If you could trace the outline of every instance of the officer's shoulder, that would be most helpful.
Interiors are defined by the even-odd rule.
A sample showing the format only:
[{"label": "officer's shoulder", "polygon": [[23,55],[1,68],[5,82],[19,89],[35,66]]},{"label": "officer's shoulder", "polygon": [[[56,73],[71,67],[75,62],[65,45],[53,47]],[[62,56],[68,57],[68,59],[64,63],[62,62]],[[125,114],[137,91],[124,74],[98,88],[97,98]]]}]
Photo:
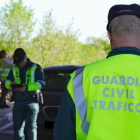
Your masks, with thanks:
[{"label": "officer's shoulder", "polygon": [[34,65],[38,68],[36,69],[42,70],[41,66],[39,64],[35,63],[32,64]]},{"label": "officer's shoulder", "polygon": [[35,66],[40,67],[40,65],[36,63],[32,62],[31,61],[28,65],[28,67],[30,67]]},{"label": "officer's shoulder", "polygon": [[42,67],[38,64],[36,63],[35,63],[33,64],[35,65],[40,68]]},{"label": "officer's shoulder", "polygon": [[36,69],[42,70],[41,66],[38,64],[31,61],[30,62],[28,65],[29,67],[36,66]]},{"label": "officer's shoulder", "polygon": [[91,68],[96,69],[94,68],[98,69],[99,67],[99,70],[102,66],[107,65],[107,61],[109,60],[105,59],[101,59],[103,60],[99,60],[95,62],[93,62],[91,63],[86,65],[86,68],[93,69]]}]

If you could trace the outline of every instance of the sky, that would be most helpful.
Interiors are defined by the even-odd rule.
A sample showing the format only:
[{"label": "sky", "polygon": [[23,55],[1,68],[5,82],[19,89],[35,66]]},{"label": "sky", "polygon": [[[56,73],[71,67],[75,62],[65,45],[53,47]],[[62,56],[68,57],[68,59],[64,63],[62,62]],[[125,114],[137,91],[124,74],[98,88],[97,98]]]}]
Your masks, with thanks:
[{"label": "sky", "polygon": [[[53,11],[53,17],[55,20],[58,26],[68,27],[66,26],[71,23],[73,18],[74,26],[74,30],[78,30],[79,29],[82,34],[81,35],[79,38],[79,41],[84,42],[86,42],[87,37],[91,36],[96,37],[102,37],[106,36],[107,31],[106,33],[107,18],[108,12],[110,8],[111,7],[116,4],[132,4],[134,3],[139,4],[140,2],[140,0],[23,0],[25,6],[30,6],[35,9],[35,18],[39,19],[41,22],[44,12],[50,10],[48,9],[52,9]],[[9,3],[10,0],[0,0],[0,8]]]}]

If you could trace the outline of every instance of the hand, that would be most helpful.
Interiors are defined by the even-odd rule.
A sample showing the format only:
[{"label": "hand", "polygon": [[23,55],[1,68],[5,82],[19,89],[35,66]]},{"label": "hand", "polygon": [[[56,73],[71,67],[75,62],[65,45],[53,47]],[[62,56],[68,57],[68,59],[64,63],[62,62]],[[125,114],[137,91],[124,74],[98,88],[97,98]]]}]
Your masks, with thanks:
[{"label": "hand", "polygon": [[22,85],[24,86],[20,88],[16,88],[17,91],[25,92],[25,84]]},{"label": "hand", "polygon": [[13,84],[17,84],[14,80],[13,82],[12,80],[11,85]]}]

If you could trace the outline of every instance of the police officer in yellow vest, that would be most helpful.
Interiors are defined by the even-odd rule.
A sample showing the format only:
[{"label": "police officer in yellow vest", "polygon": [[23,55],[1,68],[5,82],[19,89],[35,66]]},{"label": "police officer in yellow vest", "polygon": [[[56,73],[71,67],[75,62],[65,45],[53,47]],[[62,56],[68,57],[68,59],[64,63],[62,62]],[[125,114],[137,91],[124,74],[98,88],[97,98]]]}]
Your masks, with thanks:
[{"label": "police officer in yellow vest", "polygon": [[[6,84],[6,88],[8,89],[12,89],[13,91],[13,96],[15,103],[14,102],[13,112],[13,116],[14,136],[14,140],[23,140],[25,139],[24,132],[24,126],[27,137],[28,140],[37,140],[37,124],[36,124],[38,112],[39,112],[39,104],[37,103],[36,94],[38,94],[36,91],[43,88],[45,84],[44,75],[41,66],[30,61],[27,57],[25,51],[21,48],[17,48],[14,53],[13,60],[14,58],[14,64],[16,64],[16,66],[11,69],[9,74],[7,78]],[[22,87],[16,87],[20,85],[24,86]]]},{"label": "police officer in yellow vest", "polygon": [[106,59],[93,63],[87,65],[75,71],[71,76],[71,78],[63,94],[59,110],[55,121],[54,128],[54,140],[140,140],[140,73],[140,6],[136,4],[129,5],[115,5],[109,9],[107,29],[109,37],[112,50]]},{"label": "police officer in yellow vest", "polygon": [[8,92],[9,91],[5,88],[5,84],[6,78],[7,77],[10,70],[13,65],[14,65],[12,61],[7,60],[7,58],[11,58],[9,57],[7,57],[7,52],[5,50],[1,50],[0,53],[0,79],[2,86],[2,93],[0,99],[0,107],[1,109],[8,108],[10,107],[6,104],[6,96]]}]

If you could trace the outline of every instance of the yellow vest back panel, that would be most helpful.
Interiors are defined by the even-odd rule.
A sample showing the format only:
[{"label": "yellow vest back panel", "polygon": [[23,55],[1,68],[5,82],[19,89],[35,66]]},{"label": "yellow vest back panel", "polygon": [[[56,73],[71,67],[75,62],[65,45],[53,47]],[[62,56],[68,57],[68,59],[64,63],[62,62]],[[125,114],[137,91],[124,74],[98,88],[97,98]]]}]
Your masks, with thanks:
[{"label": "yellow vest back panel", "polygon": [[[88,134],[84,134],[82,126],[83,122],[80,117],[76,107],[76,126],[77,140],[135,140],[140,140],[140,56],[128,54],[122,54],[120,55],[113,56],[103,60],[87,65],[84,69],[83,74],[83,89],[85,98],[87,105],[86,119],[89,124]],[[68,90],[75,104],[75,99],[74,95],[73,87],[72,79],[68,86]],[[71,76],[74,77],[75,73]],[[80,101],[80,95],[79,98]]]}]

